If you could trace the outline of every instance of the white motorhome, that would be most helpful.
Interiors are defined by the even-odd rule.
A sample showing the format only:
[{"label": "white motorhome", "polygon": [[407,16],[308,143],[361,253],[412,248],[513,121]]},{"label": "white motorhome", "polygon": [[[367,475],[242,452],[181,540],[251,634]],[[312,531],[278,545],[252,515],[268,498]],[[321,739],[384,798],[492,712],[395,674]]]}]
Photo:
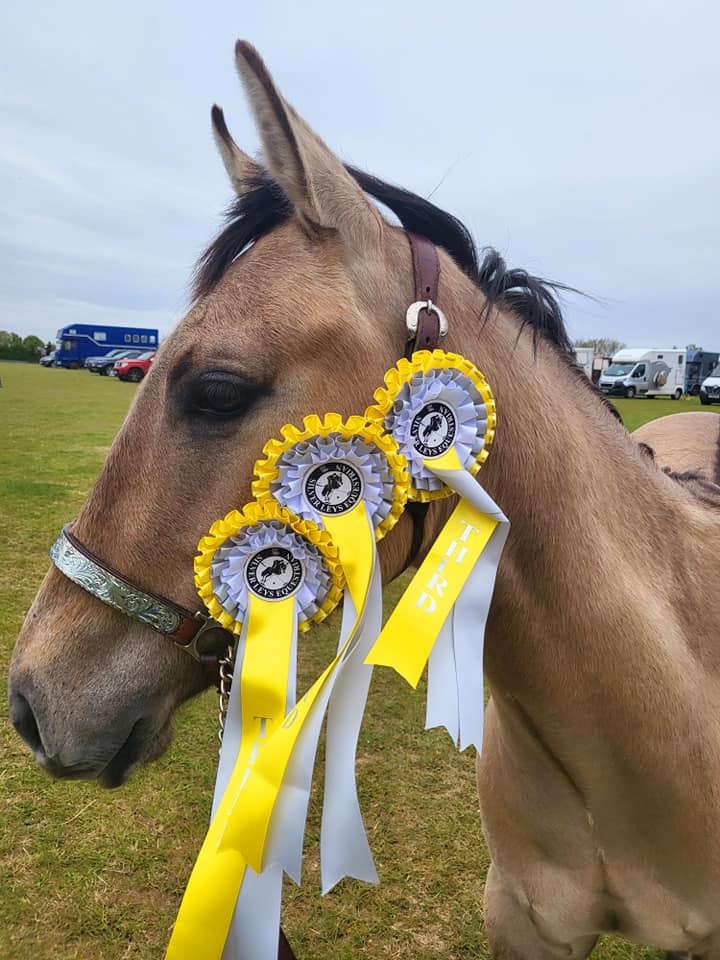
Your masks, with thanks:
[{"label": "white motorhome", "polygon": [[674,349],[658,349],[635,348],[619,350],[613,357],[612,361],[600,378],[599,386],[604,394],[628,397],[645,396],[649,397],[667,396],[677,400],[683,395],[685,378],[685,351]]},{"label": "white motorhome", "polygon": [[700,400],[703,405],[707,405],[713,403],[720,403],[720,364],[715,367],[707,378],[703,382],[700,388]]}]

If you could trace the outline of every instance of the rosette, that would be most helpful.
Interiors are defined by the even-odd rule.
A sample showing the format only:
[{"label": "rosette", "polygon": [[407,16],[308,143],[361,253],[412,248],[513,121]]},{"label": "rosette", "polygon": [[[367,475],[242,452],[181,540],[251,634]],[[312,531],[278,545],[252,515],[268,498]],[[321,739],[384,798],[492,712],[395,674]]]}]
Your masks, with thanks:
[{"label": "rosette", "polygon": [[224,733],[211,824],[189,881],[166,954],[166,960],[193,960],[200,956],[213,960],[276,959],[278,949],[282,870],[274,865],[253,870],[240,850],[226,839],[238,815],[239,797],[267,743],[297,709],[295,705],[297,634],[323,618],[340,602],[344,581],[336,550],[327,533],[272,501],[262,504],[253,503],[218,520],[200,542],[195,563],[195,579],[200,596],[218,621],[238,636],[233,680]]},{"label": "rosette", "polygon": [[385,375],[385,386],[376,391],[374,404],[366,412],[366,417],[391,433],[409,464],[411,499],[426,501],[455,494],[461,499],[441,531],[369,653],[367,663],[392,666],[415,687],[429,660],[427,726],[445,726],[460,750],[472,744],[481,750],[483,722],[483,651],[484,633],[499,562],[509,529],[508,519],[474,478],[487,456],[496,428],[495,400],[485,379],[470,361],[459,355],[436,350],[415,352],[409,361],[403,359]]},{"label": "rosette", "polygon": [[196,587],[212,617],[239,636],[246,616],[251,593],[270,600],[296,595],[296,608],[299,630],[306,631],[311,623],[322,621],[340,600],[342,575],[336,550],[321,530],[271,500],[262,506],[251,502],[241,511],[234,511],[212,525],[209,535],[200,541],[194,564]]},{"label": "rosette", "polygon": [[[331,535],[347,578],[343,620],[337,656],[299,723],[295,725],[294,740],[275,738],[268,745],[268,752],[292,751],[294,789],[290,805],[281,788],[273,802],[274,854],[257,849],[258,831],[239,840],[251,863],[262,855],[264,859],[276,857],[290,875],[299,874],[299,860],[313,762],[323,717],[327,709],[324,797],[320,849],[322,890],[326,892],[345,876],[378,882],[360,811],[355,778],[356,748],[372,670],[364,661],[381,628],[382,606],[381,579],[375,543],[393,527],[404,510],[408,489],[406,462],[393,439],[378,426],[356,416],[345,420],[333,414],[305,417],[302,430],[287,424],[282,430],[282,439],[268,441],[257,465],[253,492],[262,504],[273,498],[302,517],[314,521]],[[246,803],[260,802],[262,766],[247,781]]]},{"label": "rosette", "polygon": [[376,390],[375,403],[365,412],[368,419],[381,425],[393,436],[401,452],[408,459],[410,479],[409,499],[424,501],[450,496],[454,494],[428,462],[435,462],[451,450],[463,469],[474,476],[488,455],[488,448],[494,437],[496,421],[495,402],[490,388],[482,374],[466,359],[458,355],[437,350],[416,352],[410,360],[403,359],[385,375],[385,387]]},{"label": "rosette", "polygon": [[378,541],[393,527],[401,515],[408,495],[407,465],[394,440],[374,423],[370,424],[362,417],[354,416],[345,421],[337,414],[330,413],[322,419],[315,415],[305,417],[302,431],[290,424],[282,427],[282,440],[271,439],[262,450],[266,458],[255,464],[256,478],[252,491],[261,503],[272,497],[301,517],[309,519],[326,528],[333,526],[333,518],[347,515],[362,502]]}]

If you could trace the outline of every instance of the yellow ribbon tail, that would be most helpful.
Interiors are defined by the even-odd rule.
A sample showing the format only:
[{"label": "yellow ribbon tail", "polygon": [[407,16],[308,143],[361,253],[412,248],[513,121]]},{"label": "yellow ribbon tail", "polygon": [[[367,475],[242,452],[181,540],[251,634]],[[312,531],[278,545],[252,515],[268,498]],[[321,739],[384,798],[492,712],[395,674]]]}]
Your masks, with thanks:
[{"label": "yellow ribbon tail", "polygon": [[497,520],[482,513],[465,500],[461,499],[398,603],[366,659],[365,663],[392,667],[414,687],[418,684],[436,638],[460,593],[469,575],[498,524]]},{"label": "yellow ribbon tail", "polygon": [[345,515],[323,517],[324,525],[339,553],[339,558],[345,572],[348,588],[359,619],[362,614],[370,585],[375,554],[375,538],[372,522],[362,499]]},{"label": "yellow ribbon tail", "polygon": [[197,960],[198,956],[210,960],[221,960],[247,863],[237,850],[218,851],[217,846],[220,830],[213,830],[211,825],[187,886],[165,955],[165,960]]},{"label": "yellow ribbon tail", "polygon": [[221,840],[221,849],[235,849],[241,851],[248,864],[258,873],[262,871],[271,818],[292,752],[313,706],[320,695],[327,680],[340,660],[339,655],[325,670],[285,719],[270,741],[259,754],[252,771],[238,794]]},{"label": "yellow ribbon tail", "polygon": [[164,960],[221,960],[237,899],[243,883],[247,861],[237,849],[222,845],[223,836],[234,813],[235,799],[261,751],[262,745],[283,720],[286,709],[286,698],[293,637],[296,630],[297,615],[294,597],[269,602],[250,594],[246,643],[242,664],[237,664],[235,681],[241,683],[242,732],[240,749],[230,781],[208,830],[186,889]]}]

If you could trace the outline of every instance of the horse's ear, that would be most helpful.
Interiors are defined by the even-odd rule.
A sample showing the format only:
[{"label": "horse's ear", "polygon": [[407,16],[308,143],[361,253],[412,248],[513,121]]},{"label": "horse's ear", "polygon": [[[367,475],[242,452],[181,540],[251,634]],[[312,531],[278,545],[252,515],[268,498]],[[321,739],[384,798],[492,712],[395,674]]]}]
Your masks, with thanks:
[{"label": "horse's ear", "polygon": [[382,231],[382,218],[336,156],[282,97],[263,61],[255,49],[246,41],[238,41],[235,48],[237,69],[249,99],[263,143],[265,161],[270,173],[288,195],[305,226],[311,230],[318,227],[335,229],[356,248],[367,250],[370,243],[377,244]]},{"label": "horse's ear", "polygon": [[227,127],[222,109],[218,105],[213,105],[211,115],[214,139],[235,192],[239,195],[243,195],[250,188],[252,183],[261,173],[261,169],[257,163],[240,149],[233,139]]}]

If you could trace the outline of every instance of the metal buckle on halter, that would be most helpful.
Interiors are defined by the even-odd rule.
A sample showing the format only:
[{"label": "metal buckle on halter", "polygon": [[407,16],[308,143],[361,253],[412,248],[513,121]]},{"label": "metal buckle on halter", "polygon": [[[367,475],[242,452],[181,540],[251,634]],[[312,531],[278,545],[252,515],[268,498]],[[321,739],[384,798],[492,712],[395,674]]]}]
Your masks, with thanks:
[{"label": "metal buckle on halter", "polygon": [[435,314],[438,318],[439,324],[439,335],[440,339],[444,338],[448,332],[448,322],[446,317],[442,310],[434,304],[432,300],[428,299],[427,301],[416,301],[409,306],[406,313],[406,325],[408,333],[407,339],[411,340],[415,338],[417,334],[420,313],[424,310],[431,314]]},{"label": "metal buckle on halter", "polygon": [[[180,648],[198,662],[204,662],[209,657],[216,657],[225,652],[228,645],[228,631],[218,622],[207,616],[201,611],[197,611],[193,617],[202,624],[198,630],[191,638],[187,644],[177,643]],[[212,630],[220,630],[224,635],[223,643],[212,646],[202,651],[199,646],[199,640],[205,633]]]}]

